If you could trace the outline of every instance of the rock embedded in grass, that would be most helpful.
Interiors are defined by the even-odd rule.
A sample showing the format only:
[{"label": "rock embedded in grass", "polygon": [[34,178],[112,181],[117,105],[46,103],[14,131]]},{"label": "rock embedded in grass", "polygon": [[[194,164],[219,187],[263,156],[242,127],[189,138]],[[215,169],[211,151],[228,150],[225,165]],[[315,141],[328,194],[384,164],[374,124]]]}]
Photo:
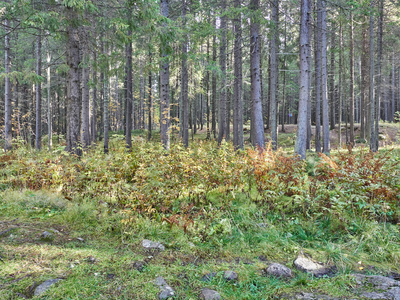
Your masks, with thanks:
[{"label": "rock embedded in grass", "polygon": [[167,283],[163,277],[157,277],[155,281],[154,282],[160,289],[160,293],[158,297],[161,300],[162,300],[174,297],[175,296],[175,292],[171,286],[167,284]]},{"label": "rock embedded in grass", "polygon": [[361,291],[360,296],[364,299],[384,299],[395,300],[400,299],[400,282],[391,278],[383,276],[377,275],[370,275],[354,274],[353,277],[355,278],[356,282],[359,286],[359,290],[363,290],[364,287],[369,291]]},{"label": "rock embedded in grass", "polygon": [[44,231],[40,236],[41,239],[47,241],[48,241],[53,239],[53,235],[49,232],[48,231]]},{"label": "rock embedded in grass", "polygon": [[146,266],[146,262],[142,261],[135,261],[132,266],[135,269],[140,272],[142,272],[145,266]]},{"label": "rock embedded in grass", "polygon": [[142,241],[142,245],[145,249],[150,250],[158,250],[163,251],[165,250],[165,246],[162,244],[158,242],[156,242],[149,240],[145,239]]},{"label": "rock embedded in grass", "polygon": [[46,292],[50,287],[62,279],[50,279],[37,286],[34,292],[34,296],[39,296]]},{"label": "rock embedded in grass", "polygon": [[335,267],[333,266],[326,266],[317,262],[314,261],[302,255],[299,255],[293,263],[296,269],[300,270],[300,271],[312,274],[317,277],[321,277],[329,274],[333,271]]},{"label": "rock embedded in grass", "polygon": [[208,282],[212,280],[216,275],[218,273],[214,272],[209,272],[211,273],[208,273],[203,276],[202,275],[201,281]]},{"label": "rock embedded in grass", "polygon": [[205,288],[201,291],[200,298],[200,299],[205,300],[220,300],[221,298],[220,294],[217,291],[206,288]]},{"label": "rock embedded in grass", "polygon": [[225,271],[224,274],[224,279],[227,281],[237,281],[238,279],[238,274],[236,272],[229,270],[230,271]]},{"label": "rock embedded in grass", "polygon": [[266,269],[266,273],[269,275],[282,278],[291,278],[292,276],[292,270],[289,268],[285,266],[278,263],[273,263]]}]

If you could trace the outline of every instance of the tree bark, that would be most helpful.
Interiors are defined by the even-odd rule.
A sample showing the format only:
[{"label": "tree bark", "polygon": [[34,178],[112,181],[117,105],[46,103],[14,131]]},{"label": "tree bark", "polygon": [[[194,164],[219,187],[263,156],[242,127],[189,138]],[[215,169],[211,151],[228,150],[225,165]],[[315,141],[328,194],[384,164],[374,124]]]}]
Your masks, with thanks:
[{"label": "tree bark", "polygon": [[349,31],[350,37],[350,89],[350,105],[349,110],[350,110],[349,114],[350,128],[350,145],[353,146],[355,141],[354,136],[354,100],[355,102],[354,95],[354,82],[355,84],[354,77],[354,47],[353,30],[354,32],[353,25],[353,16],[351,12],[350,13],[350,33]]},{"label": "tree bark", "polygon": [[269,89],[270,93],[269,97],[271,110],[270,112],[271,120],[271,135],[272,149],[275,150],[277,149],[278,128],[277,115],[277,110],[278,106],[277,102],[278,86],[278,77],[279,73],[278,62],[278,57],[279,29],[279,0],[273,0],[271,4],[272,8],[272,37],[270,43],[270,50],[271,48],[270,57],[270,87]]},{"label": "tree bark", "polygon": [[[188,48],[187,35],[185,34],[184,40],[182,46],[182,70],[181,79],[182,101],[182,121],[181,119],[182,125],[182,133],[183,143],[186,148],[189,146],[189,107],[188,103],[189,99],[188,98],[188,75],[187,60]],[[182,0],[182,17],[185,26],[186,24],[186,0]]]},{"label": "tree bark", "polygon": [[97,58],[97,54],[95,50],[94,52],[94,63],[95,67],[93,67],[92,77],[92,81],[94,85],[93,87],[92,96],[92,116],[91,125],[92,129],[91,133],[92,137],[91,139],[94,144],[97,140],[97,77],[96,70]]},{"label": "tree bark", "polygon": [[295,152],[304,160],[306,156],[307,122],[307,109],[309,98],[309,74],[310,70],[309,61],[307,57],[309,53],[308,47],[310,47],[309,33],[310,27],[310,7],[311,5],[310,0],[301,0],[301,11],[300,34],[300,87],[299,100],[298,119],[297,140],[296,138]]},{"label": "tree bark", "polygon": [[374,7],[374,0],[370,0],[370,19],[369,24],[370,46],[369,52],[370,58],[370,65],[369,92],[370,112],[370,116],[369,120],[370,124],[370,136],[369,138],[371,151],[376,151],[375,146],[375,128],[374,124],[375,116],[375,88],[374,90],[375,83],[374,78],[375,74],[374,49],[374,21],[373,17]]},{"label": "tree bark", "polygon": [[315,108],[315,118],[316,122],[315,129],[315,144],[316,152],[321,152],[322,148],[321,143],[321,98],[322,94],[321,89],[322,85],[321,76],[321,42],[322,12],[319,4],[316,8],[317,10],[317,26],[314,27],[314,32],[315,70],[315,97],[316,101]]},{"label": "tree bark", "polygon": [[52,119],[52,114],[51,93],[51,66],[50,68],[51,59],[50,48],[48,39],[46,40],[47,60],[47,113],[48,133],[48,148],[50,152],[52,148]]},{"label": "tree bark", "polygon": [[4,135],[5,141],[5,146],[4,148],[6,152],[12,149],[12,125],[11,118],[12,114],[11,95],[11,86],[10,77],[6,74],[10,74],[11,70],[10,49],[10,36],[11,32],[10,27],[10,20],[6,18],[5,22],[6,30],[5,40],[4,38],[5,44],[5,75],[6,73],[5,82],[5,137]]},{"label": "tree bark", "polygon": [[[161,47],[161,58],[162,58],[160,74],[160,129],[161,141],[165,149],[168,150],[170,149],[170,110],[169,87],[169,58],[167,53],[167,49],[168,45],[162,44]],[[168,0],[161,0],[161,13],[163,17],[168,18],[169,14]],[[165,23],[163,24],[164,30],[167,28],[167,24]]]},{"label": "tree bark", "polygon": [[226,0],[221,0],[221,13],[220,22],[221,26],[220,28],[221,32],[220,51],[220,57],[221,79],[221,87],[219,103],[219,118],[218,123],[219,127],[218,138],[218,144],[221,144],[222,140],[226,137],[226,109],[227,87],[227,64],[226,59],[227,39],[226,34],[227,28],[226,14],[225,16],[226,6]]},{"label": "tree bark", "polygon": [[133,105],[132,82],[132,42],[130,39],[132,35],[131,30],[128,30],[128,35],[129,41],[126,47],[126,60],[127,64],[126,69],[126,89],[127,87],[126,94],[126,101],[125,124],[126,134],[125,138],[126,148],[130,151],[132,148],[132,121]]},{"label": "tree bark", "polygon": [[329,126],[329,106],[327,92],[327,39],[326,35],[327,31],[326,10],[326,0],[319,0],[318,2],[320,6],[321,12],[321,79],[322,83],[321,86],[322,98],[321,96],[322,104],[322,112],[323,134],[323,153],[330,153]]},{"label": "tree bark", "polygon": [[252,119],[254,131],[254,137],[253,146],[258,147],[261,151],[265,148],[264,133],[264,128],[262,112],[261,89],[260,66],[260,51],[259,20],[258,12],[259,8],[259,0],[250,0],[250,8],[253,13],[251,20],[250,29],[250,53],[251,75],[251,85],[252,107]]},{"label": "tree bark", "polygon": [[82,28],[82,54],[83,59],[82,72],[82,99],[81,118],[82,126],[81,130],[81,134],[82,148],[87,149],[90,145],[90,120],[89,115],[90,117],[89,98],[89,85],[88,87],[90,70],[88,66],[89,62],[89,58],[87,40],[88,42],[88,36],[86,28]]},{"label": "tree bark", "polygon": [[[242,32],[242,22],[240,13],[236,13],[234,20],[234,32],[235,36],[234,47],[234,84],[233,117],[233,142],[236,149],[244,149],[243,130],[243,110],[242,87]],[[234,5],[235,9],[240,10],[242,4],[242,0],[235,0]]]},{"label": "tree bark", "polygon": [[[42,98],[41,83],[37,82],[35,86],[36,92],[36,120],[35,143],[35,149],[38,151],[42,150],[41,149],[42,131],[42,120],[41,116],[42,104]],[[39,31],[39,34],[37,38],[36,55],[36,72],[37,76],[41,76],[42,59],[41,56],[42,52],[42,48],[41,31]]]}]

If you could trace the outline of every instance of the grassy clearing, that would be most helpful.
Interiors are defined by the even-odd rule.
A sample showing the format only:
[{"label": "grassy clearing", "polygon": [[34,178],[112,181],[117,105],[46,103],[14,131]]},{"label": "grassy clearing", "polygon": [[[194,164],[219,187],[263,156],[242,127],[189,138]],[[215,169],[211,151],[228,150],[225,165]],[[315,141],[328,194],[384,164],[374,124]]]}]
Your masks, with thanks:
[{"label": "grassy clearing", "polygon": [[[399,149],[381,151],[380,157],[370,156],[362,149],[349,154],[333,152],[331,159],[311,154],[306,163],[297,162],[282,152],[259,158],[256,151],[235,154],[227,143],[219,148],[212,142],[201,141],[187,151],[176,145],[167,157],[159,145],[145,142],[144,132],[135,132],[135,148],[132,154],[125,153],[120,133],[112,137],[109,155],[103,155],[100,148],[92,150],[80,160],[67,155],[57,148],[51,154],[30,152],[24,147],[17,148],[11,155],[1,155],[0,186],[0,299],[17,299],[22,295],[32,297],[32,287],[50,278],[64,279],[37,299],[156,299],[159,289],[151,282],[160,275],[176,290],[176,299],[197,299],[202,288],[206,287],[217,290],[224,299],[283,299],[298,292],[314,292],[343,298],[354,297],[355,282],[349,274],[355,272],[378,274],[400,273],[400,238],[398,222],[399,168]],[[264,270],[273,261],[293,267],[292,263],[299,253],[305,253],[319,261],[338,266],[336,276],[329,278],[316,278],[295,270],[292,280],[284,280],[265,276]],[[165,252],[148,252],[140,245],[144,238],[164,243]],[[225,270],[233,270],[239,274],[238,282],[226,282],[222,277]],[[201,281],[202,275],[218,272],[210,282]],[[137,270],[134,264],[139,261],[145,262],[144,270]],[[51,233],[51,238],[41,239],[43,230]]]}]

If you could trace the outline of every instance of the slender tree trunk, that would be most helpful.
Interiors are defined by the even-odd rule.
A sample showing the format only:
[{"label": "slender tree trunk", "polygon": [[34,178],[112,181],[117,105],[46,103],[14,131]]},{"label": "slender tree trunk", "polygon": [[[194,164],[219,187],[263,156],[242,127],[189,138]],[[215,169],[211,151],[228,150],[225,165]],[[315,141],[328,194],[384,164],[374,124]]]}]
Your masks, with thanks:
[{"label": "slender tree trunk", "polygon": [[350,33],[349,31],[350,37],[350,87],[349,85],[350,91],[350,105],[349,110],[350,110],[349,114],[350,128],[350,142],[351,146],[354,146],[355,139],[354,138],[354,102],[355,101],[354,96],[354,83],[355,85],[354,76],[354,47],[353,30],[354,32],[353,25],[353,17],[351,11],[350,14]]},{"label": "slender tree trunk", "polygon": [[370,113],[370,119],[369,117],[370,125],[370,135],[369,139],[370,143],[370,148],[372,151],[376,151],[375,145],[375,137],[376,139],[374,122],[375,118],[375,83],[374,79],[375,73],[374,50],[374,21],[373,17],[374,7],[374,0],[371,0],[370,5],[370,21],[369,25],[370,45],[370,72],[369,81],[370,79],[369,86],[370,84],[369,91]]},{"label": "slender tree trunk", "polygon": [[[234,84],[233,117],[233,142],[236,149],[244,149],[243,130],[243,111],[242,88],[242,33],[242,22],[240,13],[236,13],[234,21],[234,32],[235,36],[234,47]],[[234,5],[236,9],[240,10],[242,4],[242,0],[235,0]]]},{"label": "slender tree trunk", "polygon": [[338,147],[341,148],[342,144],[342,130],[341,126],[342,120],[342,98],[343,74],[343,38],[342,21],[340,21],[339,32],[339,77],[338,98]]},{"label": "slender tree trunk", "polygon": [[[161,142],[166,150],[170,150],[170,115],[169,82],[169,59],[167,53],[167,45],[163,44],[161,46],[161,58],[162,58],[160,74],[160,128]],[[166,18],[168,18],[169,14],[168,0],[161,0],[161,14]],[[165,31],[167,28],[166,22],[163,26]]]},{"label": "slender tree trunk", "polygon": [[250,0],[250,7],[253,13],[253,16],[251,20],[250,31],[250,53],[251,75],[251,85],[252,107],[252,122],[254,122],[253,129],[254,127],[254,138],[253,145],[263,150],[265,146],[264,135],[264,128],[262,112],[261,86],[260,69],[260,51],[259,20],[258,21],[259,16],[257,15],[259,8],[259,0]]},{"label": "slender tree trunk", "polygon": [[92,75],[92,81],[94,85],[93,87],[92,96],[92,118],[91,122],[92,132],[91,130],[92,136],[92,142],[96,144],[97,138],[97,76],[96,72],[97,58],[97,54],[95,50],[94,52],[94,65]]},{"label": "slender tree trunk", "polygon": [[[126,95],[126,105],[125,122],[126,134],[125,138],[126,148],[130,151],[132,148],[132,122],[133,104],[132,81],[132,43],[130,40],[126,46],[126,58],[127,62],[126,73],[126,88],[127,86]],[[131,30],[128,30],[128,34],[129,40],[132,34]]]},{"label": "slender tree trunk", "polygon": [[83,38],[82,45],[82,50],[83,54],[82,55],[83,59],[82,74],[82,93],[81,123],[82,121],[81,137],[82,145],[83,149],[87,149],[90,145],[90,113],[89,100],[90,102],[89,95],[89,78],[90,70],[88,66],[89,62],[89,51],[87,43],[88,34],[86,29],[83,29],[82,40]]},{"label": "slender tree trunk", "polygon": [[[148,77],[148,139],[150,142],[152,135],[152,115],[153,105],[152,100],[153,102],[152,93],[152,72],[150,69]],[[152,58],[152,54],[153,53],[149,52],[149,63],[151,66]]]},{"label": "slender tree trunk", "polygon": [[375,140],[374,138],[375,144],[374,151],[378,151],[379,145],[379,132],[380,110],[380,105],[382,94],[381,96],[382,88],[382,64],[383,40],[382,42],[383,36],[383,19],[384,9],[383,11],[384,4],[384,0],[379,0],[379,16],[378,25],[377,48],[377,74],[375,102]]},{"label": "slender tree trunk", "polygon": [[396,87],[395,82],[395,54],[393,50],[392,63],[392,79],[391,77],[392,85],[392,93],[390,109],[390,116],[389,118],[390,122],[394,122],[395,103],[395,91]]},{"label": "slender tree trunk", "polygon": [[[189,146],[189,113],[188,108],[189,110],[188,87],[188,80],[187,57],[188,48],[187,41],[187,36],[185,35],[184,41],[182,45],[182,76],[181,80],[182,100],[182,124],[183,130],[182,135],[183,139],[183,143],[186,148]],[[182,17],[184,21],[184,24],[186,24],[186,0],[182,0]]]},{"label": "slender tree trunk", "polygon": [[50,65],[51,61],[51,57],[49,43],[48,39],[46,39],[47,60],[47,112],[48,132],[48,148],[50,152],[52,148],[52,119],[52,115],[51,94],[51,69]]},{"label": "slender tree trunk", "polygon": [[[216,107],[217,97],[217,75],[215,69],[212,73],[212,124],[212,131],[214,139],[216,139],[216,121],[217,111]],[[217,55],[217,50],[216,35],[214,32],[213,39],[213,64],[216,65]],[[216,18],[214,15],[214,30],[216,30]]]},{"label": "slender tree trunk", "polygon": [[[41,151],[42,130],[41,125],[42,121],[41,117],[42,99],[41,82],[37,82],[35,87],[36,91],[36,122],[35,143],[35,147],[37,151]],[[42,51],[42,47],[41,32],[40,30],[38,37],[37,36],[36,61],[36,72],[37,76],[41,76],[41,71],[42,61],[41,57]]]},{"label": "slender tree trunk", "polygon": [[270,44],[271,53],[270,54],[270,87],[269,89],[270,93],[269,97],[271,110],[270,114],[271,120],[271,133],[272,149],[275,150],[277,149],[278,127],[277,117],[278,113],[278,105],[277,101],[278,87],[278,78],[279,74],[278,61],[278,56],[279,30],[279,0],[273,0],[271,4],[272,8],[272,30],[273,30],[271,39]]},{"label": "slender tree trunk", "polygon": [[226,34],[227,28],[227,24],[225,12],[226,8],[226,0],[221,0],[221,14],[222,12],[221,21],[221,25],[220,29],[221,31],[220,54],[221,81],[221,87],[219,103],[219,118],[218,123],[219,127],[218,138],[218,142],[220,145],[222,141],[226,136],[226,115],[227,81],[227,66],[226,59],[227,39]]},{"label": "slender tree trunk", "polygon": [[327,32],[326,9],[326,0],[319,0],[318,2],[320,6],[321,12],[321,79],[322,83],[321,86],[322,98],[321,96],[322,104],[322,112],[323,134],[323,153],[330,153],[329,126],[329,106],[327,94],[327,36],[326,38]]},{"label": "slender tree trunk", "polygon": [[109,76],[108,71],[109,73],[109,68],[108,63],[104,72],[104,80],[103,84],[104,94],[104,100],[103,104],[104,108],[103,107],[104,117],[104,125],[103,129],[104,133],[104,152],[105,154],[109,153],[109,129],[110,125],[109,110]]},{"label": "slender tree trunk", "polygon": [[[312,129],[311,118],[312,120],[312,104],[311,100],[312,96],[310,90],[311,92],[312,84],[312,71],[308,72],[308,88],[310,100],[307,103],[307,133],[306,146],[306,150],[311,150]],[[308,53],[307,55],[308,65],[311,71],[312,59],[312,57],[311,44],[310,45],[307,49]],[[310,43],[311,43],[312,39],[312,31],[313,33],[312,29],[308,30],[308,39]],[[312,10],[312,3],[311,1],[310,8],[310,13]]]},{"label": "slender tree trunk", "polygon": [[309,33],[308,32],[310,29],[310,21],[311,5],[310,0],[301,0],[301,10],[300,33],[300,87],[298,117],[298,123],[297,136],[295,148],[295,152],[304,160],[306,156],[307,122],[307,110],[309,98],[309,74],[310,70],[309,61],[307,57],[309,53],[308,47],[310,47]]},{"label": "slender tree trunk", "polygon": [[319,4],[316,8],[317,10],[317,26],[314,27],[314,38],[315,60],[315,95],[316,99],[315,116],[316,123],[315,128],[315,142],[316,152],[321,152],[322,148],[321,143],[321,98],[322,94],[321,87],[322,89],[321,72],[321,40],[322,36],[321,34],[322,28],[321,30],[322,24],[322,11]]},{"label": "slender tree trunk", "polygon": [[361,92],[360,90],[361,96],[361,122],[360,139],[365,141],[368,130],[366,124],[368,124],[367,120],[368,114],[368,109],[369,105],[367,102],[367,98],[368,82],[367,78],[368,74],[367,68],[368,69],[367,36],[367,23],[365,19],[363,19],[362,30],[362,42],[361,65]]},{"label": "slender tree trunk", "polygon": [[6,18],[5,22],[6,30],[5,40],[4,38],[5,44],[5,75],[6,73],[5,81],[5,137],[4,135],[5,141],[5,146],[4,148],[6,152],[12,149],[12,125],[11,118],[12,114],[11,95],[11,86],[10,77],[6,74],[10,74],[11,70],[10,49],[10,32],[11,34],[10,25],[10,20]]},{"label": "slender tree trunk", "polygon": [[335,129],[336,122],[335,113],[335,81],[335,58],[336,38],[335,25],[336,25],[333,21],[332,23],[332,27],[330,32],[331,34],[331,45],[330,70],[330,74],[329,78],[330,84],[330,94],[329,92],[330,100],[330,120],[331,130]]},{"label": "slender tree trunk", "polygon": [[[207,70],[206,81],[206,105],[207,131],[207,139],[208,141],[211,137],[210,132],[210,72],[211,71]],[[207,65],[211,64],[210,63],[210,52],[209,54],[210,42],[208,37],[207,42]]]}]

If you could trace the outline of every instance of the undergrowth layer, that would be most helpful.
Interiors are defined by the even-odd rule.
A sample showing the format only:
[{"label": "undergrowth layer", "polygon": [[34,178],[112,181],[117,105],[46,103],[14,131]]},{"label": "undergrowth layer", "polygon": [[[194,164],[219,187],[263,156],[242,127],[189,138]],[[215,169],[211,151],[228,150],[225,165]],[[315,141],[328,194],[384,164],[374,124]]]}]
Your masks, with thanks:
[{"label": "undergrowth layer", "polygon": [[[116,135],[111,140],[110,154],[103,155],[100,148],[92,149],[80,159],[68,155],[59,148],[50,153],[29,151],[22,146],[7,155],[0,155],[0,227],[12,230],[0,238],[0,299],[15,299],[19,293],[27,295],[32,284],[50,278],[65,278],[57,287],[48,291],[44,299],[154,299],[159,289],[150,282],[160,274],[176,289],[178,299],[196,299],[202,287],[217,289],[225,299],[269,299],[300,291],[316,291],[335,296],[350,296],[354,283],[348,273],[355,272],[381,273],[400,272],[399,197],[400,181],[399,150],[393,149],[374,154],[366,150],[343,150],[328,156],[311,154],[306,162],[280,152],[249,150],[237,152],[227,143],[219,147],[212,142],[201,142],[187,150],[177,144],[166,154],[160,145],[147,142],[136,136],[132,153],[126,153],[121,136]],[[316,279],[296,271],[293,279],[287,281],[266,277],[263,272],[270,262],[279,262],[289,266],[301,251],[320,261],[338,266],[337,277]],[[166,251],[158,254],[145,252],[140,243],[145,238],[160,241],[166,246]],[[238,283],[227,283],[222,278],[221,271],[234,269],[239,275]],[[220,273],[209,283],[201,281],[201,276],[212,271]],[[140,260],[148,262],[142,272],[135,270],[133,263]],[[52,232],[51,240],[42,240],[39,235],[45,230]]]}]

